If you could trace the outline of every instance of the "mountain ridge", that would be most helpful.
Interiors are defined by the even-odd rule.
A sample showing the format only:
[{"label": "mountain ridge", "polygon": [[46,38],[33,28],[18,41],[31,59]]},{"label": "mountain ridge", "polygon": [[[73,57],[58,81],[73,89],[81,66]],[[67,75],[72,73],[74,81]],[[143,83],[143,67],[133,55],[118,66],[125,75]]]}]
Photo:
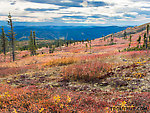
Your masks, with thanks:
[{"label": "mountain ridge", "polygon": [[[104,34],[104,36],[124,30],[130,26],[123,27],[115,26],[14,26],[14,32],[17,34],[16,37],[17,40],[28,40],[28,36],[30,35],[30,31],[36,31],[36,36],[40,39],[48,39],[52,40],[62,38],[70,40],[79,40],[94,39],[102,37]],[[6,33],[7,33],[9,29],[9,27],[5,26],[4,27]]]}]

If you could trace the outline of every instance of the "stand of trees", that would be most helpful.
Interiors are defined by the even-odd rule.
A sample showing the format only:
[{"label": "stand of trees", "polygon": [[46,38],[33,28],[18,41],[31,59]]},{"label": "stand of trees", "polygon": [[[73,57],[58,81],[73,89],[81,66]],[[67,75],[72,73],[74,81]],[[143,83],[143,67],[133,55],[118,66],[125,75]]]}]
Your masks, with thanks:
[{"label": "stand of trees", "polygon": [[[9,12],[8,19],[8,25],[9,25],[11,29],[10,29],[8,33],[9,34],[5,34],[3,26],[2,29],[1,27],[2,32],[0,37],[1,41],[0,40],[1,44],[1,50],[2,48],[1,52],[2,51],[4,55],[4,60],[5,62],[6,55],[8,48],[8,40],[9,42],[9,45],[11,48],[10,47],[11,51],[10,49],[11,53],[10,55],[12,56],[12,60],[15,61],[15,34],[13,30],[14,30],[12,19],[12,17],[10,13]],[[9,40],[8,39],[6,36],[7,35],[9,38]],[[11,58],[10,59],[11,61]]]},{"label": "stand of trees", "polygon": [[15,61],[16,59],[15,50],[28,50],[30,51],[30,55],[33,56],[37,54],[36,51],[39,48],[45,47],[49,48],[49,53],[53,53],[54,52],[56,47],[60,47],[61,50],[61,46],[64,46],[64,44],[67,48],[70,44],[74,43],[74,46],[76,41],[72,40],[63,40],[61,39],[57,40],[53,40],[49,43],[45,42],[41,42],[37,44],[38,41],[36,39],[36,33],[35,31],[31,32],[33,31],[30,32],[29,40],[27,45],[15,46],[17,45],[16,41],[17,42],[15,38],[16,34],[14,32],[13,22],[11,14],[9,12],[8,19],[8,24],[10,27],[10,29],[8,33],[6,34],[4,30],[4,27],[1,28],[0,39],[0,53],[3,53],[4,55],[4,61],[5,61],[8,50],[10,53],[10,61]]},{"label": "stand of trees", "polygon": [[33,31],[30,32],[29,41],[29,45],[30,55],[32,56],[36,55],[36,48],[37,50],[36,43],[36,38],[35,31],[31,32]]},{"label": "stand of trees", "polygon": [[[150,26],[148,24],[146,27],[146,34],[145,32],[143,37],[142,38],[140,34],[137,40],[137,42],[138,42],[136,47],[134,47],[130,48],[132,39],[132,38],[131,34],[129,40],[130,41],[129,46],[129,48],[125,48],[124,51],[134,51],[138,50],[136,51],[142,50],[146,50],[150,49],[150,42],[149,29]],[[142,39],[143,41],[143,46],[141,43]]]}]

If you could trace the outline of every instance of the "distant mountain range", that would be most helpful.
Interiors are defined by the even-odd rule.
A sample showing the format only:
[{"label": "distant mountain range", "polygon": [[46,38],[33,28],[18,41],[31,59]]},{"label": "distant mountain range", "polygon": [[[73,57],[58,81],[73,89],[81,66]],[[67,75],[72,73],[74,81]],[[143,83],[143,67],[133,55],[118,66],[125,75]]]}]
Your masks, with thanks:
[{"label": "distant mountain range", "polygon": [[[109,34],[118,32],[124,30],[130,26],[123,27],[115,26],[101,26],[103,27],[95,26],[15,26],[14,29],[14,31],[17,35],[14,37],[18,40],[28,40],[28,36],[30,35],[30,31],[36,31],[36,35],[38,38],[39,39],[45,39],[43,40],[52,39],[57,39],[62,38],[60,39],[74,40],[78,40],[93,39],[102,37],[103,34],[105,36]],[[4,28],[6,33],[7,33],[10,28],[5,26]]]}]

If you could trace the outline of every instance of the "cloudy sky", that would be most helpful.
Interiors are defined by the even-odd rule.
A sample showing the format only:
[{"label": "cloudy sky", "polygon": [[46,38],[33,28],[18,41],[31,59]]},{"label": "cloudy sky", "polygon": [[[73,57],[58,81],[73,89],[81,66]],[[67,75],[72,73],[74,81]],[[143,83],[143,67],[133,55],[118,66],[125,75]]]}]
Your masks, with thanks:
[{"label": "cloudy sky", "polygon": [[139,25],[145,23],[150,22],[150,0],[0,0],[0,22],[6,22],[7,20],[7,16],[9,12],[11,13],[13,17],[13,21],[18,22],[35,23],[38,25],[91,25],[96,25],[101,26],[116,25],[120,26],[133,25]]}]

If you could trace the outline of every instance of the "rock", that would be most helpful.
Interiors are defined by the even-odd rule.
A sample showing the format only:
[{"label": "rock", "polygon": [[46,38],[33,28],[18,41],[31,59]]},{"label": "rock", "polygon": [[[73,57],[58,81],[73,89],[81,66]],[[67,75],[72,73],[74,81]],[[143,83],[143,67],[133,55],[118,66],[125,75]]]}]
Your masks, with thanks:
[{"label": "rock", "polygon": [[44,82],[45,81],[45,77],[40,77],[39,80],[39,82]]},{"label": "rock", "polygon": [[125,81],[121,80],[118,80],[114,81],[116,87],[121,86],[119,87],[123,86],[127,86],[129,84]]},{"label": "rock", "polygon": [[20,79],[25,79],[27,77],[24,75],[20,75]]},{"label": "rock", "polygon": [[55,87],[59,87],[61,85],[58,83],[53,83],[52,86]]},{"label": "rock", "polygon": [[79,87],[71,87],[71,90],[76,91],[78,88]]},{"label": "rock", "polygon": [[141,92],[150,92],[150,89],[142,89]]},{"label": "rock", "polygon": [[138,89],[136,87],[132,87],[131,89],[132,91]]},{"label": "rock", "polygon": [[125,60],[124,58],[123,61],[127,62],[126,58]]},{"label": "rock", "polygon": [[108,82],[103,82],[98,85],[102,86],[108,86],[109,85]]}]

